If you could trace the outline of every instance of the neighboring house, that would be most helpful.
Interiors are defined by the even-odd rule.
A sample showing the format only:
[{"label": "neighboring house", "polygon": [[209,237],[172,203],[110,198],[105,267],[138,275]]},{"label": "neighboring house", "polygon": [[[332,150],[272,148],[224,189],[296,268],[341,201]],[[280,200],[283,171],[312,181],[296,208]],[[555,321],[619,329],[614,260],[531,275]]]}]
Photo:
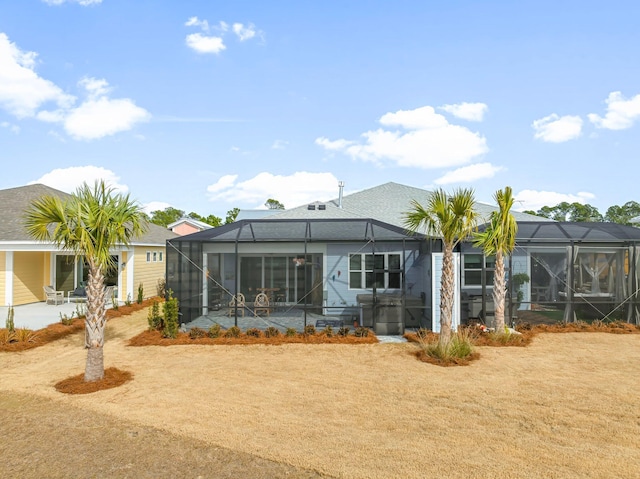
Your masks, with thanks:
[{"label": "neighboring house", "polygon": [[[178,298],[183,322],[189,322],[216,309],[237,293],[242,293],[249,303],[256,292],[265,288],[275,291],[275,300],[289,311],[296,308],[328,316],[358,318],[361,324],[372,327],[380,334],[401,332],[407,327],[439,328],[439,300],[443,245],[439,239],[406,232],[403,217],[410,210],[413,199],[425,204],[430,192],[396,183],[387,183],[343,197],[342,187],[336,200],[312,203],[257,219],[247,219],[168,241],[167,284]],[[513,212],[520,226],[517,247],[509,262],[510,271],[528,280],[510,288],[512,300],[511,311],[543,311],[549,318],[573,320],[614,314],[616,319],[638,321],[637,275],[640,258],[640,229],[604,223],[586,224],[559,223],[523,213]],[[454,325],[470,318],[490,318],[493,312],[490,296],[494,260],[465,242],[456,251],[456,280]],[[485,221],[496,206],[478,203],[477,211]]]},{"label": "neighboring house", "polygon": [[[51,285],[58,291],[64,291],[66,297],[68,292],[86,283],[88,271],[83,260],[50,244],[46,244],[33,240],[27,233],[24,227],[24,213],[34,200],[46,195],[67,198],[68,194],[41,184],[0,190],[0,306],[16,306],[45,300],[44,286]],[[164,279],[166,251],[166,241],[178,236],[165,228],[150,223],[146,235],[136,239],[128,248],[114,247],[113,254],[117,262],[117,269],[105,275],[105,283],[115,287],[116,295],[122,301],[128,297],[135,301],[138,287],[142,283],[145,298],[157,295],[158,281]]]},{"label": "neighboring house", "polygon": [[190,218],[186,217],[178,220],[166,226],[168,229],[177,234],[182,236],[209,229],[213,227],[207,223],[197,220]]}]

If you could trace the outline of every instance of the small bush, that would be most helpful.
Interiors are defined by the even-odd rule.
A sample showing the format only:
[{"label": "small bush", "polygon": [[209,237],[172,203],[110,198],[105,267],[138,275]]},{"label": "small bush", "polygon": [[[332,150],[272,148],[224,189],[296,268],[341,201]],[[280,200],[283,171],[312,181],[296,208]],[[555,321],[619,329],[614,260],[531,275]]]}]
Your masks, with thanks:
[{"label": "small bush", "polygon": [[8,344],[13,342],[16,340],[15,337],[15,332],[10,331],[7,329],[0,329],[0,345]]},{"label": "small bush", "polygon": [[15,332],[15,340],[19,342],[34,342],[36,337],[36,333],[30,329],[24,328],[18,328]]},{"label": "small bush", "polygon": [[216,323],[211,326],[208,331],[207,335],[211,338],[217,338],[221,336],[222,332],[221,325]]},{"label": "small bush", "polygon": [[431,331],[427,329],[423,328],[419,328],[416,332],[416,336],[421,339],[426,339],[431,333]]},{"label": "small bush", "polygon": [[206,336],[207,336],[207,332],[203,329],[196,327],[192,328],[191,328],[189,332],[189,336],[191,339],[195,339],[202,338]]},{"label": "small bush", "polygon": [[237,338],[241,335],[241,331],[239,327],[235,326],[231,327],[225,331],[224,336],[224,337],[231,338]]},{"label": "small bush", "polygon": [[274,338],[280,336],[280,332],[276,327],[272,326],[271,326],[266,329],[264,333],[265,337],[270,338]]},{"label": "small bush", "polygon": [[71,315],[69,318],[66,314],[60,313],[60,321],[63,325],[68,326],[73,324],[74,320],[74,314],[76,313],[71,313]]},{"label": "small bush", "polygon": [[450,341],[447,343],[442,342],[437,339],[431,339],[421,340],[419,344],[421,348],[421,358],[426,361],[446,366],[456,364],[460,365],[467,364],[470,360],[474,359],[478,356],[474,351],[473,344],[470,332],[466,329],[461,328],[456,333],[452,334]]},{"label": "small bush", "polygon": [[140,283],[137,290],[137,303],[140,304],[143,302],[144,296],[144,290],[143,283]]},{"label": "small bush", "polygon": [[131,295],[129,294],[128,293],[126,300],[124,301],[124,305],[128,307],[132,305]]},{"label": "small bush", "polygon": [[253,337],[258,338],[262,336],[262,332],[259,329],[255,328],[250,328],[246,330],[245,334],[249,337]]},{"label": "small bush", "polygon": [[286,329],[285,334],[286,337],[295,337],[297,334],[297,330],[294,328],[290,327]]},{"label": "small bush", "polygon": [[347,327],[343,327],[345,326],[341,327],[340,327],[338,331],[338,335],[341,336],[345,337],[349,335],[350,331],[351,330]]},{"label": "small bush", "polygon": [[155,300],[152,303],[151,307],[148,311],[148,322],[150,330],[164,330],[164,322],[162,316],[160,315],[159,302]]},{"label": "small bush", "polygon": [[164,278],[162,278],[157,281],[156,289],[157,291],[157,296],[161,297],[165,297],[166,295],[166,282]]},{"label": "small bush", "polygon": [[169,291],[168,298],[163,305],[164,319],[163,337],[175,339],[177,337],[179,326],[179,318],[178,300],[172,296],[172,291]]},{"label": "small bush", "polygon": [[334,332],[333,327],[329,325],[327,325],[322,332],[326,337],[332,337],[335,335]]},{"label": "small bush", "polygon": [[368,328],[363,327],[359,327],[354,330],[354,335],[357,337],[368,337],[370,332]]},{"label": "small bush", "polygon": [[310,324],[309,324],[304,327],[304,333],[305,335],[312,336],[316,334],[316,329],[314,325]]},{"label": "small bush", "polygon": [[112,309],[117,311],[119,308],[119,304],[116,295],[115,288],[114,290],[111,297],[112,298],[105,298],[105,301],[110,300],[112,305]]},{"label": "small bush", "polygon": [[14,310],[13,306],[9,306],[6,322],[6,329],[11,333],[15,332],[14,317]]},{"label": "small bush", "polygon": [[84,304],[78,303],[80,304],[76,304],[76,308],[75,312],[77,317],[80,318],[86,316],[86,308],[85,304]]}]

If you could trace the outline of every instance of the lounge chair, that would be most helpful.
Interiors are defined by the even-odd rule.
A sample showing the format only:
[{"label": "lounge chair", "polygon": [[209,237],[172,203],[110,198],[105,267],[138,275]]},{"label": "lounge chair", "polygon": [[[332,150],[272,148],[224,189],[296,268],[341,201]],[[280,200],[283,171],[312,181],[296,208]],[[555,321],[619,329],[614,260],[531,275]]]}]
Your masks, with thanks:
[{"label": "lounge chair", "polygon": [[70,303],[71,301],[76,302],[83,302],[87,301],[87,297],[86,290],[84,287],[79,287],[72,291],[69,291],[67,295],[67,302]]},{"label": "lounge chair", "polygon": [[264,293],[261,293],[256,296],[254,303],[254,316],[258,316],[259,313],[263,313],[268,316],[270,315],[271,309],[268,296]]},{"label": "lounge chair", "polygon": [[245,306],[245,298],[242,293],[238,293],[237,296],[233,296],[229,302],[228,311],[228,316],[234,316],[237,307],[238,315],[244,316]]},{"label": "lounge chair", "polygon": [[46,304],[51,304],[52,301],[54,305],[60,304],[64,303],[64,291],[57,291],[51,286],[43,286],[46,297]]}]

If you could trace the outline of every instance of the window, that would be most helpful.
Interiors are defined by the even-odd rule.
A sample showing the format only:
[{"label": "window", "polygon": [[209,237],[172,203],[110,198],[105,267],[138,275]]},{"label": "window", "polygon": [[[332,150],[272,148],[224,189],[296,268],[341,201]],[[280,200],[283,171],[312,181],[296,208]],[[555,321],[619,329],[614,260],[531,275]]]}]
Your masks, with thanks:
[{"label": "window", "polygon": [[384,289],[397,289],[401,288],[401,255],[397,253],[384,253],[380,254],[353,254],[349,256],[349,289],[371,289],[374,287]]},{"label": "window", "polygon": [[489,256],[485,258],[483,254],[464,254],[464,268],[463,277],[465,286],[482,286],[482,270],[484,264],[485,274],[485,283],[487,287],[493,287],[493,280],[495,265],[495,256]]},{"label": "window", "polygon": [[146,254],[146,262],[151,262],[151,252],[147,251]]},{"label": "window", "polygon": [[153,262],[157,262],[157,252],[154,251],[153,254]]},{"label": "window", "polygon": [[157,260],[160,262],[164,261],[163,260],[163,253],[161,250],[158,254],[159,259]]}]

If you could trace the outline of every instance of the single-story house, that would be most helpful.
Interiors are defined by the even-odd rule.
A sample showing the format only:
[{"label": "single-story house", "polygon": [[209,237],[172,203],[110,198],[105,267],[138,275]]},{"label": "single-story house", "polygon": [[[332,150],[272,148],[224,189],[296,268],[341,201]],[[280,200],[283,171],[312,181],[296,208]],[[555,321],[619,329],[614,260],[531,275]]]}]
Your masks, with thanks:
[{"label": "single-story house", "polygon": [[184,217],[166,226],[171,231],[179,235],[185,235],[190,234],[212,228],[212,226],[207,223],[187,217]]},{"label": "single-story house", "polygon": [[[407,232],[402,222],[414,199],[425,204],[429,191],[393,183],[385,184],[345,196],[340,186],[338,199],[326,202],[317,202],[273,214],[263,218],[248,219],[167,241],[167,285],[178,299],[183,322],[188,323],[224,307],[240,292],[250,305],[258,292],[270,291],[274,302],[287,312],[296,309],[329,317],[349,318],[382,334],[400,334],[406,327],[439,329],[439,303],[442,257],[442,245],[440,239]],[[519,227],[516,250],[507,261],[510,297],[508,309],[512,317],[538,315],[538,319],[561,320],[608,318],[639,322],[638,275],[640,256],[640,229],[607,223],[562,223],[514,211]],[[462,243],[455,252],[456,274],[454,325],[471,320],[491,321],[494,309],[491,298],[494,262],[469,243]],[[498,207],[481,203],[476,206],[480,217],[485,219]],[[240,327],[247,321],[230,309]]]},{"label": "single-story house", "polygon": [[[70,292],[84,285],[87,280],[88,270],[83,260],[53,245],[35,241],[27,233],[24,227],[24,213],[34,200],[46,195],[66,198],[68,194],[41,184],[25,186],[0,190],[0,306],[16,306],[46,300],[44,286],[51,286],[57,291],[62,291],[66,300]],[[115,295],[122,301],[137,298],[138,285],[142,284],[145,298],[157,295],[158,282],[165,276],[166,241],[179,236],[161,226],[150,224],[147,233],[127,247],[115,247],[112,253],[117,262],[117,268],[105,275],[106,286],[114,286]]]}]

